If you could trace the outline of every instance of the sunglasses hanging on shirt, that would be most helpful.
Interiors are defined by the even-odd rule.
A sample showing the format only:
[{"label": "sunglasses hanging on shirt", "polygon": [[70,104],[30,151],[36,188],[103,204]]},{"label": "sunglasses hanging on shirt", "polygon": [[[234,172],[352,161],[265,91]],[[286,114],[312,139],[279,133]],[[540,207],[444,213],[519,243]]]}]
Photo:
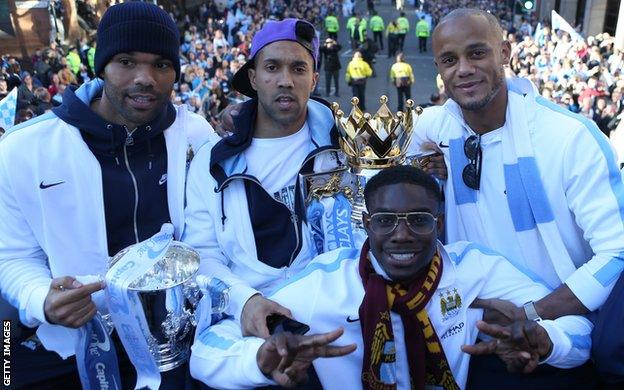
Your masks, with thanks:
[{"label": "sunglasses hanging on shirt", "polygon": [[471,135],[466,140],[464,144],[464,152],[469,161],[469,162],[464,168],[462,174],[462,178],[467,187],[477,190],[480,190],[480,182],[482,158],[482,152],[480,144],[481,135]]}]

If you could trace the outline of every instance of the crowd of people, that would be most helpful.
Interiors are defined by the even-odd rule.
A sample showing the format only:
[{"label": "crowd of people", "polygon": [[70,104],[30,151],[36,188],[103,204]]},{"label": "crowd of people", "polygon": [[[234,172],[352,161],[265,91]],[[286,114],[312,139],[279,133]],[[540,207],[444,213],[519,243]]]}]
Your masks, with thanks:
[{"label": "crowd of people", "polygon": [[[593,120],[607,137],[616,127],[624,108],[623,92],[624,88],[624,52],[615,48],[615,39],[607,33],[599,34],[586,40],[573,40],[568,33],[559,34],[553,31],[550,26],[546,25],[533,34],[522,34],[519,40],[515,41],[515,46],[511,64],[511,69],[516,75],[529,78],[538,88],[544,97],[561,105],[571,111],[582,115]],[[510,39],[516,40],[515,36],[510,35]]]},{"label": "crowd of people", "polygon": [[[624,53],[614,48],[614,38],[605,33],[579,40],[562,31],[552,29],[548,23],[540,24],[533,16],[524,16],[516,26],[512,22],[512,11],[507,2],[480,0],[450,0],[438,2],[425,2],[417,14],[427,20],[431,31],[442,17],[457,7],[467,7],[487,10],[499,18],[514,48],[509,74],[530,78],[538,87],[545,98],[555,101],[573,112],[580,113],[594,120],[607,136],[617,127],[624,109]],[[184,104],[191,111],[206,117],[212,125],[216,125],[219,113],[229,104],[241,102],[245,99],[231,87],[231,78],[247,59],[251,38],[267,19],[302,18],[311,22],[324,34],[330,35],[322,25],[329,14],[340,15],[344,4],[325,0],[320,2],[304,1],[286,2],[282,0],[252,4],[241,1],[227,3],[207,3],[190,12],[185,12],[174,6],[168,11],[183,31],[180,51],[182,62],[182,76],[172,96],[174,104]],[[0,100],[13,88],[17,86],[19,95],[15,125],[38,115],[61,103],[64,90],[70,85],[79,85],[94,78],[93,63],[96,42],[86,37],[74,44],[62,45],[52,42],[50,46],[36,51],[30,59],[32,72],[25,71],[17,58],[4,55],[1,63]],[[342,68],[339,57],[341,44],[335,40],[324,67],[327,81],[325,95],[330,96],[329,81],[334,80],[334,95],[339,96],[338,70]],[[374,71],[374,56],[383,46],[381,34],[374,31],[369,24],[367,34],[356,47]],[[384,39],[388,40],[388,56],[393,57],[400,52],[400,44],[391,42],[392,35],[387,31],[397,25],[397,20],[388,21]],[[370,14],[357,20],[379,18],[373,4]],[[442,88],[435,96],[438,103],[443,102],[446,97]],[[90,19],[97,18],[90,7]],[[349,8],[353,12],[353,3],[345,2]]]}]

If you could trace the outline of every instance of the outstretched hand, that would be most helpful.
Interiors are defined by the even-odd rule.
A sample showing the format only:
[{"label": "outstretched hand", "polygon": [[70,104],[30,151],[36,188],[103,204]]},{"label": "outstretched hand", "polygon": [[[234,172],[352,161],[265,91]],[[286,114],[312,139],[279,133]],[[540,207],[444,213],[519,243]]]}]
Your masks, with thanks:
[{"label": "outstretched hand", "polygon": [[463,345],[461,348],[463,352],[473,355],[483,355],[496,354],[506,365],[509,372],[518,373],[530,373],[536,368],[540,360],[548,356],[552,350],[552,343],[545,329],[536,322],[527,320],[515,322],[509,326],[502,326],[493,324],[489,324],[483,321],[477,321],[477,328],[483,333],[492,337],[490,341],[483,341],[473,345]]},{"label": "outstretched hand", "polygon": [[264,342],[258,351],[256,358],[260,369],[265,375],[270,377],[282,387],[294,387],[306,383],[308,379],[307,371],[311,363],[318,358],[338,357],[350,354],[356,349],[356,345],[352,344],[344,346],[331,346],[327,345],[338,339],[344,332],[341,327],[333,331],[326,333],[306,336],[293,334],[288,332],[274,334]]}]

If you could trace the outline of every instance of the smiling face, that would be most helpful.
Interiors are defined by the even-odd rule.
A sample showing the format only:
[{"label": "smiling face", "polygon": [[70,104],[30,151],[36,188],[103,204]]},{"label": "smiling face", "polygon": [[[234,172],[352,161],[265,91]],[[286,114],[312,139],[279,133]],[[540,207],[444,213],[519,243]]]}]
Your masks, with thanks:
[{"label": "smiling face", "polygon": [[131,130],[141,125],[148,123],[157,117],[169,100],[176,75],[172,62],[168,59],[155,54],[139,52],[121,53],[114,56],[103,70],[104,90],[101,101],[95,109],[103,118],[114,123],[125,125]]},{"label": "smiling face", "polygon": [[368,215],[380,212],[403,213],[419,211],[426,212],[438,217],[436,229],[428,234],[415,234],[407,225],[406,220],[400,220],[395,230],[388,234],[377,234],[371,230],[370,219],[364,218],[364,227],[368,235],[371,251],[389,277],[395,281],[410,281],[425,267],[429,264],[435,252],[438,233],[442,226],[443,220],[442,216],[438,216],[440,204],[437,198],[422,186],[414,184],[400,183],[383,186],[375,191],[367,202]]},{"label": "smiling face", "polygon": [[277,41],[266,46],[255,56],[255,69],[249,69],[249,78],[252,88],[257,91],[258,101],[258,119],[265,125],[286,130],[287,134],[295,132],[302,127],[306,117],[306,105],[318,79],[318,75],[315,71],[312,56],[303,46],[296,42],[290,41]]},{"label": "smiling face", "polygon": [[505,99],[504,78],[503,66],[509,63],[511,49],[509,42],[503,40],[499,30],[494,28],[485,17],[478,15],[461,15],[446,21],[437,26],[432,37],[432,43],[435,63],[444,83],[448,95],[464,110],[481,110],[496,99]]}]

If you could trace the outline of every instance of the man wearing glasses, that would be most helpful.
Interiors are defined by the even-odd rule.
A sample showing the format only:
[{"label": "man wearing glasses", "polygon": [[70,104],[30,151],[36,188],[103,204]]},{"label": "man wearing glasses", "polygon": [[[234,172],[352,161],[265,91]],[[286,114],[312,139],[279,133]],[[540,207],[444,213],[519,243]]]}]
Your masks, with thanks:
[{"label": "man wearing glasses", "polygon": [[[504,79],[504,68],[509,62],[511,49],[495,17],[487,12],[470,9],[458,9],[443,18],[434,31],[432,39],[435,62],[450,99],[444,106],[425,110],[415,129],[415,147],[426,141],[435,143],[443,152],[448,174],[445,186],[446,212],[446,230],[448,242],[467,240],[491,247],[539,276],[554,292],[538,301],[517,305],[499,301],[482,302],[487,319],[500,323],[522,319],[553,319],[572,314],[585,314],[602,306],[624,266],[624,189],[613,150],[594,123],[568,111],[541,97],[531,82],[523,78]],[[494,375],[488,366],[494,362],[479,364],[480,359],[474,359],[470,383],[476,388],[495,388],[503,386],[509,378]]]},{"label": "man wearing glasses", "polygon": [[[214,388],[242,388],[277,383],[283,386],[294,386],[306,381],[305,370],[313,362],[324,389],[403,389],[416,388],[457,389],[465,387],[470,354],[498,354],[510,370],[529,373],[539,362],[560,367],[570,367],[581,364],[588,358],[589,342],[575,343],[571,339],[587,341],[592,327],[591,322],[580,316],[568,316],[552,321],[519,321],[508,327],[487,324],[481,321],[482,311],[468,308],[475,299],[504,298],[518,304],[547,295],[550,290],[525,275],[499,254],[475,244],[464,242],[443,246],[438,240],[438,231],[443,225],[440,188],[433,178],[415,167],[399,166],[382,171],[368,182],[365,189],[365,199],[368,211],[362,218],[368,239],[361,249],[339,249],[317,257],[302,272],[275,288],[270,298],[291,309],[294,318],[309,324],[312,336],[276,333],[266,340],[254,337],[241,338],[240,324],[233,320],[225,320],[198,334],[191,359],[191,374]],[[474,344],[478,330],[493,336],[491,342]],[[318,356],[334,358],[315,360]],[[338,345],[327,345],[337,340]]]}]

